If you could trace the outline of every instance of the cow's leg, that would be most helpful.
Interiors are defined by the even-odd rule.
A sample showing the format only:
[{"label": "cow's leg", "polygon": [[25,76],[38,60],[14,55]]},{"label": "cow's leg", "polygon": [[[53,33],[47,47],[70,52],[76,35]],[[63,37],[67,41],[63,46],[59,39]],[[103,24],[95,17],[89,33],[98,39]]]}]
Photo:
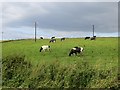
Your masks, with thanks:
[{"label": "cow's leg", "polygon": [[48,50],[49,51],[51,52],[51,49],[49,47]]},{"label": "cow's leg", "polygon": [[77,52],[75,52],[75,55],[77,55]]},{"label": "cow's leg", "polygon": [[71,54],[73,54],[72,50],[71,52],[70,50],[69,56],[71,56]]},{"label": "cow's leg", "polygon": [[41,46],[40,51],[41,52],[43,48]]},{"label": "cow's leg", "polygon": [[41,50],[44,52],[45,50],[46,49]]}]

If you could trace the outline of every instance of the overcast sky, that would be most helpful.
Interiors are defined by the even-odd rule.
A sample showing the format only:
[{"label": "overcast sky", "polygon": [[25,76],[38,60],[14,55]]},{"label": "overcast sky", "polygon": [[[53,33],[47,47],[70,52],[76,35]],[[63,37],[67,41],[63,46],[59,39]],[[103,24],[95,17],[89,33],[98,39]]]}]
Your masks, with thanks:
[{"label": "overcast sky", "polygon": [[95,35],[98,36],[102,37],[105,36],[105,37],[110,36],[117,36],[118,34],[118,3],[116,2],[8,2],[4,3],[2,3],[2,10],[3,38],[6,39],[11,39],[30,38],[34,38],[34,23],[36,20],[37,24],[37,35],[38,39],[41,35],[42,36],[46,38],[49,38],[53,36],[60,37],[79,37],[92,36],[92,25],[95,25]]}]

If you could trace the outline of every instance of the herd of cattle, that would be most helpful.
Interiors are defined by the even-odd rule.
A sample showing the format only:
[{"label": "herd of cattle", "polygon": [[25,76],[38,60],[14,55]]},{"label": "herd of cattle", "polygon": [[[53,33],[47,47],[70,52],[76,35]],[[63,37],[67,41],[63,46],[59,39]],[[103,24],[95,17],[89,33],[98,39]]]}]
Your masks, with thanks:
[{"label": "herd of cattle", "polygon": [[[85,37],[85,41],[87,39],[93,40],[96,40],[96,36],[92,36],[94,37]],[[51,37],[51,41],[50,39],[49,43],[53,42],[57,42],[56,41],[55,37]],[[66,38],[61,38],[61,41],[64,41],[65,39]],[[40,39],[43,39],[43,37],[40,37]]]},{"label": "herd of cattle", "polygon": [[[74,54],[77,55],[79,52],[79,54],[83,52],[84,48],[83,50],[83,47],[75,46],[77,47],[74,47],[70,50],[69,55],[70,56]],[[41,45],[40,52],[48,50],[49,50],[49,52],[51,47],[48,45],[43,45],[42,47]],[[85,37],[85,40],[88,39],[92,40],[96,40],[96,36],[92,36],[94,37],[89,38],[91,37]],[[49,43],[53,42],[57,42],[56,41],[55,37],[51,37],[50,41],[49,42]],[[64,41],[65,39],[66,38],[61,38],[61,41]],[[40,39],[43,39],[43,37],[40,37]]]},{"label": "herd of cattle", "polygon": [[[51,37],[50,41],[49,42],[49,43],[53,42],[57,42],[56,41],[55,37]],[[61,41],[64,41],[65,40],[64,36],[62,39],[61,37]],[[43,39],[43,37],[40,37],[40,39]]]}]

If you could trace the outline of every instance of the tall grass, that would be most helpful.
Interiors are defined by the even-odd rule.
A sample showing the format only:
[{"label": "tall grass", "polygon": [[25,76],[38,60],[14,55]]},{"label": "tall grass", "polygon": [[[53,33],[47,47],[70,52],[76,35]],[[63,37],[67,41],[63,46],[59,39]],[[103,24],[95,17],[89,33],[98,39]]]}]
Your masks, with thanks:
[{"label": "tall grass", "polygon": [[48,64],[49,63],[43,63],[36,66],[32,66],[30,62],[24,61],[25,57],[24,55],[20,55],[18,56],[14,55],[14,56],[7,57],[3,59],[3,84],[2,82],[3,87],[8,88],[33,88],[31,89],[40,88],[117,88],[118,90],[117,72],[116,68],[110,68],[107,70],[98,70],[92,67],[88,64],[89,63],[84,61],[80,63],[76,61],[74,64],[64,65],[59,63],[61,62],[58,60]]},{"label": "tall grass", "polygon": [[3,58],[2,63],[3,65],[2,72],[3,70],[2,75],[2,86],[12,87],[13,88],[21,86],[24,82],[24,81],[28,76],[29,78],[30,72],[31,64],[25,61],[24,60],[25,56],[24,55],[20,56],[22,55],[15,55],[13,56],[8,56],[10,57]]}]

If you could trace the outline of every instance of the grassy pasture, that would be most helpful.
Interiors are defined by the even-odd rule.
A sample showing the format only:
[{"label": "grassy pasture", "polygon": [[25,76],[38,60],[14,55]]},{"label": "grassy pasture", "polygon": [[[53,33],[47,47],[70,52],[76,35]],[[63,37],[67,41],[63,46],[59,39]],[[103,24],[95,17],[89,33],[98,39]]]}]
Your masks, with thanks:
[{"label": "grassy pasture", "polygon": [[[75,63],[73,62],[77,61],[82,62],[80,61],[85,61],[89,62],[92,66],[93,65],[103,66],[104,68],[109,66],[110,68],[111,64],[115,66],[116,66],[118,62],[118,42],[117,38],[98,38],[96,39],[98,40],[94,41],[87,40],[76,38],[72,39],[66,39],[66,40],[62,42],[58,39],[56,43],[49,43],[49,40],[45,39],[41,40],[37,40],[36,44],[34,41],[35,40],[25,40],[15,41],[7,42],[2,44],[2,52],[3,58],[10,55],[21,54],[27,55],[26,56],[26,60],[31,60],[29,61],[33,63],[32,64],[36,65],[40,63],[45,62],[49,63],[53,61],[58,60],[63,64]],[[82,55],[74,56],[69,57],[68,55],[71,48],[75,46],[80,46],[84,47],[84,51]],[[48,52],[41,52],[40,54],[39,50],[42,45],[50,45],[51,47],[51,52],[47,51]]]},{"label": "grassy pasture", "polygon": [[[2,55],[3,59],[10,56],[18,56],[25,55],[25,61],[30,62],[32,65],[32,70],[29,76],[29,77],[24,78],[24,84],[21,85],[21,87],[29,87],[26,85],[30,85],[32,87],[52,87],[79,87],[92,87],[94,88],[109,87],[105,85],[111,85],[110,83],[114,82],[116,80],[118,65],[118,38],[97,38],[97,40],[93,41],[89,40],[85,40],[82,38],[69,38],[62,42],[58,38],[56,43],[49,43],[49,39],[37,40],[36,44],[33,40],[22,40],[7,42],[3,42],[2,45]],[[68,56],[69,52],[71,48],[76,47],[74,46],[79,46],[84,47],[84,51],[82,54],[75,56]],[[40,54],[39,50],[42,45],[50,45],[51,47],[51,51],[41,52]],[[90,75],[95,76],[93,80],[88,84],[87,84],[90,79],[89,77],[92,76]],[[82,78],[79,79],[86,82],[76,82],[75,78],[79,78],[80,77]],[[84,64],[87,62],[92,68],[92,69],[88,67],[83,65],[83,66],[80,64]],[[55,78],[55,80],[51,80],[49,76],[50,72]],[[109,76],[104,79],[100,79],[102,78],[105,76]],[[89,75],[87,80],[85,75]],[[11,84],[7,84],[6,86],[12,86]],[[39,78],[37,77],[42,77],[43,74],[43,78]],[[94,75],[95,71],[98,75],[96,74]],[[17,80],[13,78],[13,81]],[[79,84],[80,86],[75,86]],[[85,71],[84,73],[81,71]],[[28,73],[31,71],[27,70],[29,71]],[[24,73],[27,74],[27,73],[28,72]],[[72,80],[72,81],[69,80],[73,79]],[[20,86],[19,83],[18,86]],[[104,71],[99,71],[102,70]],[[21,72],[20,75],[22,74]],[[82,74],[83,78],[81,75]],[[64,81],[64,86],[63,84]],[[89,86],[84,86],[87,85]]]}]

